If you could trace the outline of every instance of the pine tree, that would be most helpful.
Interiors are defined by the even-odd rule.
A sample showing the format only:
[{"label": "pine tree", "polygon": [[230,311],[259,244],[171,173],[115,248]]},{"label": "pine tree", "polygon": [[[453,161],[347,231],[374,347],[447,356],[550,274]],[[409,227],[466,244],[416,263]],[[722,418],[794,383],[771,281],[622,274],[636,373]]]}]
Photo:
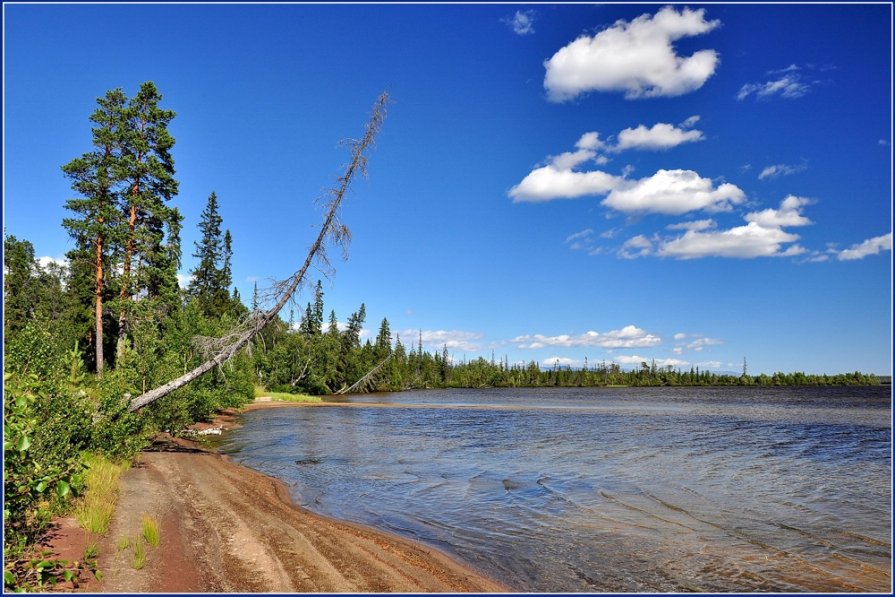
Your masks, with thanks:
[{"label": "pine tree", "polygon": [[[125,122],[120,132],[122,173],[127,182],[127,187],[123,192],[123,214],[127,220],[127,231],[125,236],[122,280],[119,297],[118,353],[123,349],[127,328],[129,300],[145,289],[150,297],[157,296],[164,290],[176,287],[176,271],[172,254],[176,243],[165,243],[165,233],[178,226],[181,218],[176,209],[169,208],[166,204],[177,192],[178,184],[174,177],[174,164],[171,151],[175,141],[166,128],[176,113],[158,107],[161,97],[153,82],[145,82],[123,111]],[[179,253],[179,238],[175,248]]]},{"label": "pine tree", "polygon": [[126,97],[121,89],[113,89],[97,100],[98,107],[89,118],[96,125],[92,130],[93,150],[61,167],[73,188],[81,197],[68,200],[65,207],[76,215],[64,220],[63,225],[78,245],[70,257],[91,261],[93,270],[93,288],[95,348],[96,372],[102,376],[104,364],[104,297],[107,284],[107,274],[112,256],[121,244],[121,215],[118,206],[118,193],[124,174],[122,158],[123,132],[126,127],[125,117]]}]

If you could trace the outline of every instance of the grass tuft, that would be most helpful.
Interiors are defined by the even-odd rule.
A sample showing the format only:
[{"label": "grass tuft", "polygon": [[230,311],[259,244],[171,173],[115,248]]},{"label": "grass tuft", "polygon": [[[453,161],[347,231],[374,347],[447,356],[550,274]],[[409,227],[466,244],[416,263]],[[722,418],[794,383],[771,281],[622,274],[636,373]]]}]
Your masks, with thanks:
[{"label": "grass tuft", "polygon": [[132,567],[138,570],[143,568],[145,564],[146,551],[143,542],[136,539],[133,543],[134,550],[132,562]]},{"label": "grass tuft", "polygon": [[117,547],[118,551],[126,550],[129,546],[130,541],[128,536],[124,536],[119,539],[117,543]]},{"label": "grass tuft", "polygon": [[321,397],[304,394],[295,394],[283,392],[274,392],[268,391],[265,387],[258,385],[254,385],[254,397],[269,397],[274,401],[296,402],[303,403],[315,403],[323,401]]},{"label": "grass tuft", "polygon": [[108,528],[112,518],[118,493],[118,484],[120,476],[129,467],[129,463],[115,463],[102,456],[96,455],[89,458],[89,468],[85,477],[86,490],[75,506],[75,517],[81,527],[95,534],[104,534]]},{"label": "grass tuft", "polygon": [[157,547],[160,543],[160,532],[158,523],[151,516],[144,514],[142,521],[142,529],[143,537],[147,543],[153,547]]}]

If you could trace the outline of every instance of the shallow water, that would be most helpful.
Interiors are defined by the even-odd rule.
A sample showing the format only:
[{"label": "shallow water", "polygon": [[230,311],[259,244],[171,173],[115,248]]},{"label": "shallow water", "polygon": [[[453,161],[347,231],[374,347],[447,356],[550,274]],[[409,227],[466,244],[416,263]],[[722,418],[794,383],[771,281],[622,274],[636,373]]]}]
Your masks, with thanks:
[{"label": "shallow water", "polygon": [[246,413],[241,427],[224,440],[223,449],[237,461],[286,481],[296,503],[323,514],[364,523],[439,547],[520,591],[648,592],[653,591],[890,591],[891,579],[891,393],[885,388],[669,388],[449,390],[370,395],[353,398],[352,402],[389,402],[395,408],[367,406],[269,409]]}]

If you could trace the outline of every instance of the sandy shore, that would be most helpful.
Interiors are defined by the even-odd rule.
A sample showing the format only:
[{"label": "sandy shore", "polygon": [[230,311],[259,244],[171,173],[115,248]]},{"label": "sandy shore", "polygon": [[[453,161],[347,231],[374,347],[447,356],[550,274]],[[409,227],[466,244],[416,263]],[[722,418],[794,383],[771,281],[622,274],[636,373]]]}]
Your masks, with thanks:
[{"label": "sandy shore", "polygon": [[[139,456],[136,465],[122,476],[120,499],[109,532],[99,540],[99,567],[104,577],[80,588],[92,592],[500,592],[508,589],[431,548],[363,526],[326,518],[293,505],[283,483],[238,465],[221,455],[204,451],[191,442],[163,437]],[[143,569],[133,568],[133,539],[140,535],[144,513],[160,523],[161,545],[148,549]],[[89,541],[82,531],[64,523],[55,541],[59,545]],[[214,422],[231,428],[234,412]],[[130,538],[131,547],[122,548],[124,537]]]}]

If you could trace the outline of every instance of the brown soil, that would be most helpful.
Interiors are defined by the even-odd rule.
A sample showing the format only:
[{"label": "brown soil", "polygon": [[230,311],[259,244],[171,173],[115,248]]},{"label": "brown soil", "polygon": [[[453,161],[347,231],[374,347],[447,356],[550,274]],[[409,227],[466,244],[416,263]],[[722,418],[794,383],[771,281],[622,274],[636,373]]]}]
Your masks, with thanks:
[{"label": "brown soil", "polygon": [[[279,481],[235,464],[219,454],[204,451],[191,442],[163,436],[139,456],[134,466],[123,475],[118,506],[108,533],[98,540],[101,581],[82,582],[81,589],[93,592],[467,592],[506,591],[503,587],[431,548],[362,526],[323,517],[292,505],[286,487]],[[160,524],[160,546],[147,548],[144,567],[134,569],[134,542],[141,540],[143,515],[151,516]],[[54,551],[83,550],[84,532],[70,524],[56,532]],[[213,422],[231,429],[235,424],[233,412]],[[127,548],[121,548],[127,537]]]}]

